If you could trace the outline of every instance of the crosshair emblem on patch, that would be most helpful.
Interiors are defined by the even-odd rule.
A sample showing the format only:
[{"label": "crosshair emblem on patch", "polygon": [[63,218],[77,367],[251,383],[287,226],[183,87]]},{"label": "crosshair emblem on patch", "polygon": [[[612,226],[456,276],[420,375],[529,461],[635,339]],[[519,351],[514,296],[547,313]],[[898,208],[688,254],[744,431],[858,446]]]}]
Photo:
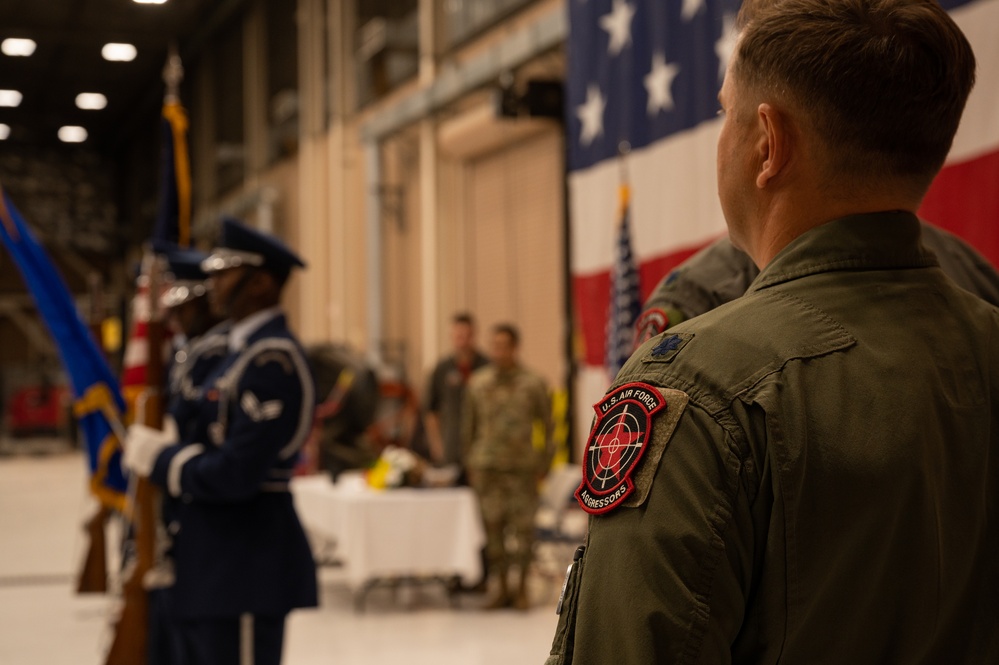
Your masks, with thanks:
[{"label": "crosshair emblem on patch", "polygon": [[620,386],[594,406],[597,416],[587,442],[584,457],[583,479],[575,495],[582,508],[590,514],[603,514],[618,506],[634,491],[633,475],[649,442],[652,416],[667,405],[657,388],[648,384],[637,382]]}]

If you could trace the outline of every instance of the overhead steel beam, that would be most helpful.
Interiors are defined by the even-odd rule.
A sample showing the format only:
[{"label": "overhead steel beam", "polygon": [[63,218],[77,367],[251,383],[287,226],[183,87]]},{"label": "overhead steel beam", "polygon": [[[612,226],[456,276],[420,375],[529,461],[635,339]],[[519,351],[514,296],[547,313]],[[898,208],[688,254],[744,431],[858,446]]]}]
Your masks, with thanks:
[{"label": "overhead steel beam", "polygon": [[360,128],[363,142],[375,142],[455,101],[467,93],[496,81],[503,72],[509,71],[564,43],[568,35],[568,21],[565,7],[559,7],[524,28],[510,35],[484,52],[462,64],[442,65],[438,70],[438,75],[432,84],[378,112]]}]

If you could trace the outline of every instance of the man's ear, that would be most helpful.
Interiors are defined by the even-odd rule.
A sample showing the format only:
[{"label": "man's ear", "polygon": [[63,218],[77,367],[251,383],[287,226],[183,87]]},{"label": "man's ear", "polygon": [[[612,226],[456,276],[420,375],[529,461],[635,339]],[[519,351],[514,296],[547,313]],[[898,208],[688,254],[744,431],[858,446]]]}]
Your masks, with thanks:
[{"label": "man's ear", "polygon": [[761,130],[758,146],[760,161],[760,166],[756,183],[758,188],[763,189],[775,178],[782,173],[787,166],[791,156],[792,140],[789,121],[786,115],[782,113],[770,104],[764,103],[758,107],[758,117]]}]

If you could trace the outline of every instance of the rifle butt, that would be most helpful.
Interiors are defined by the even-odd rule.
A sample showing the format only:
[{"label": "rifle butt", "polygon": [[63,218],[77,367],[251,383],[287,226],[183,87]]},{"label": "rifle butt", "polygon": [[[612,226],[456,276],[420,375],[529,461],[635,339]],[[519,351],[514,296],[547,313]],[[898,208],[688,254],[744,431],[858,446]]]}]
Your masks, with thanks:
[{"label": "rifle butt", "polygon": [[78,577],[76,590],[76,594],[97,593],[107,593],[107,566],[105,524],[109,513],[107,507],[101,506],[95,514],[86,522],[85,529],[88,534],[89,542],[84,562]]},{"label": "rifle butt", "polygon": [[125,605],[115,627],[114,636],[105,661],[105,665],[142,665],[148,662],[148,639],[149,617],[148,599],[145,591],[141,586],[137,589],[125,591]]}]

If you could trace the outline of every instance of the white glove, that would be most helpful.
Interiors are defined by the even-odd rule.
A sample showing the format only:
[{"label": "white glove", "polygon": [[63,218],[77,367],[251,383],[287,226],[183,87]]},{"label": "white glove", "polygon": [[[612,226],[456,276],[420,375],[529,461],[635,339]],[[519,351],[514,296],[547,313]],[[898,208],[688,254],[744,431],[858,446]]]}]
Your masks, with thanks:
[{"label": "white glove", "polygon": [[139,424],[129,426],[123,452],[122,463],[127,469],[140,476],[148,476],[151,472],[160,453],[167,447],[178,442],[178,432],[176,423],[172,417],[166,416],[164,420],[164,429],[160,430]]}]

